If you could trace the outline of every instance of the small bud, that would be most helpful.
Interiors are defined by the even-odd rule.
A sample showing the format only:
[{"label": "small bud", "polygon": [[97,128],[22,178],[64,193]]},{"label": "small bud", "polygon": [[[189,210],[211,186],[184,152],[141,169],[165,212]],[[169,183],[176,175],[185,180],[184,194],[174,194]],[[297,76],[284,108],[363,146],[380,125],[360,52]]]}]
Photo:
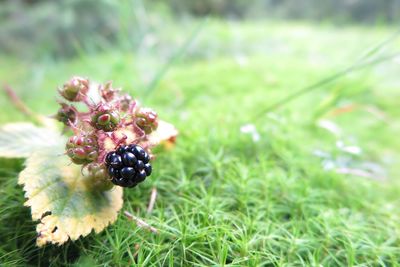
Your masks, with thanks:
[{"label": "small bud", "polygon": [[89,89],[89,81],[86,79],[79,77],[73,77],[71,80],[64,84],[63,88],[59,89],[59,93],[67,100],[75,102],[82,101],[83,99],[86,95]]},{"label": "small bud", "polygon": [[77,120],[77,116],[78,112],[74,107],[64,103],[60,103],[61,107],[58,111],[57,114],[53,117],[57,120],[61,122],[65,125],[70,126],[70,124],[75,124]]},{"label": "small bud", "polygon": [[138,127],[142,129],[146,134],[148,134],[157,129],[158,125],[158,118],[157,113],[152,110],[148,108],[142,108],[137,111],[136,115],[135,113],[136,117],[135,121]]},{"label": "small bud", "polygon": [[118,96],[120,89],[116,89],[112,87],[112,82],[108,82],[104,85],[100,85],[99,90],[102,97],[105,101],[109,102],[113,100]]},{"label": "small bud", "polygon": [[95,161],[93,160],[97,159],[98,155],[98,152],[97,151],[94,151],[90,152],[87,156],[87,158],[91,161]]},{"label": "small bud", "polygon": [[109,107],[104,105],[100,105],[96,110],[92,118],[92,126],[99,130],[103,130],[107,132],[113,131],[117,126],[120,121],[120,118],[118,112],[113,110]]},{"label": "small bud", "polygon": [[120,108],[123,112],[127,112],[129,109],[133,101],[131,96],[126,94],[122,96],[119,101],[120,101]]},{"label": "small bud", "polygon": [[97,143],[95,137],[83,135],[77,135],[69,138],[69,139],[66,145],[67,154],[75,164],[86,164],[92,162],[96,160],[98,156],[98,148]]}]

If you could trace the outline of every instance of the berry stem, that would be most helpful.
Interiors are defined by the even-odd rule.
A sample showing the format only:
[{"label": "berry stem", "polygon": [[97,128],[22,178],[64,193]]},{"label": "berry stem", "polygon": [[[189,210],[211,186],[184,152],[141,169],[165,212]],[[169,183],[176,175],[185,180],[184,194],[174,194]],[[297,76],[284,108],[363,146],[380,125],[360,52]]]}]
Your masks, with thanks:
[{"label": "berry stem", "polygon": [[36,122],[37,123],[41,125],[46,126],[47,124],[45,118],[35,113],[31,110],[29,108],[21,99],[16,93],[14,89],[12,89],[9,85],[5,84],[4,83],[3,89],[10,101],[20,112]]},{"label": "berry stem", "polygon": [[89,110],[93,109],[96,105],[96,103],[91,99],[87,96],[84,96],[83,98],[83,102],[89,109]]},{"label": "berry stem", "polygon": [[124,215],[130,220],[133,221],[135,221],[138,227],[147,229],[148,230],[156,234],[158,234],[158,230],[154,227],[150,225],[142,219],[139,218],[135,216],[129,212],[128,211],[124,211]]}]

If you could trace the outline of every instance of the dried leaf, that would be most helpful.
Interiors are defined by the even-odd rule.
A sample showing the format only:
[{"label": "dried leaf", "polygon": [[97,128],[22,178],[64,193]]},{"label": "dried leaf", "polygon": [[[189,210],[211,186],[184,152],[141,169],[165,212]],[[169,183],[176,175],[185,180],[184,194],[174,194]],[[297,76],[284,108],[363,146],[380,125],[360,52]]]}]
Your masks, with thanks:
[{"label": "dried leaf", "polygon": [[158,127],[156,131],[150,134],[149,138],[149,142],[153,145],[164,144],[168,147],[174,144],[177,136],[178,134],[178,130],[171,124],[164,121],[159,121],[159,123]]},{"label": "dried leaf", "polygon": [[113,134],[115,138],[114,139],[109,136],[105,137],[101,142],[101,146],[105,148],[108,152],[114,149],[119,145],[118,140],[124,140],[128,144],[132,143],[136,143],[139,141],[140,137],[135,131],[134,127],[131,125],[124,128],[120,129],[114,131]]},{"label": "dried leaf", "polygon": [[26,199],[25,205],[31,207],[32,215],[33,220],[41,220],[37,226],[38,237],[37,238],[37,245],[42,246],[47,243],[51,243],[61,245],[70,239],[75,240],[82,236],[88,235],[93,229],[97,233],[101,231],[108,225],[116,220],[118,212],[121,208],[123,203],[122,196],[122,188],[118,187],[114,187],[108,191],[100,191],[92,190],[85,183],[79,166],[73,164],[69,164],[67,157],[62,154],[62,147],[54,147],[51,149],[43,149],[39,152],[34,153],[27,160],[25,169],[20,174],[18,183],[23,185]]},{"label": "dried leaf", "polygon": [[171,124],[164,121],[159,121],[159,124],[157,130],[151,133],[148,137],[148,139],[142,139],[141,141],[140,135],[137,134],[133,126],[130,126],[114,131],[113,134],[115,137],[113,140],[110,136],[103,138],[101,146],[104,147],[108,151],[115,149],[118,145],[118,140],[124,139],[127,144],[136,143],[144,147],[151,147],[156,146],[160,144],[164,144],[168,147],[172,146],[175,142],[178,132],[176,128]]},{"label": "dried leaf", "polygon": [[52,147],[57,145],[65,141],[58,132],[50,129],[38,127],[30,123],[15,123],[11,124],[8,124],[0,128],[0,157],[17,158],[22,158],[30,156],[34,152],[46,148]]}]

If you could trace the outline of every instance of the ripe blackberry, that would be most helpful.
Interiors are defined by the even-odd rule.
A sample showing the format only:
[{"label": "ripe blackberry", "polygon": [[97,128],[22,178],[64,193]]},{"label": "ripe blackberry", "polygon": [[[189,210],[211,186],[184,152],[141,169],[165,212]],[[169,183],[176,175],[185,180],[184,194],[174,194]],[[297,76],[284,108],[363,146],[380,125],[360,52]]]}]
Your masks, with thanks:
[{"label": "ripe blackberry", "polygon": [[112,183],[124,187],[135,187],[139,183],[145,180],[146,177],[151,175],[152,168],[149,162],[150,158],[147,152],[141,147],[138,145],[133,144],[129,145],[124,145],[119,147],[116,151],[112,151],[107,154],[105,160],[105,164],[107,168],[108,172],[112,179]]}]

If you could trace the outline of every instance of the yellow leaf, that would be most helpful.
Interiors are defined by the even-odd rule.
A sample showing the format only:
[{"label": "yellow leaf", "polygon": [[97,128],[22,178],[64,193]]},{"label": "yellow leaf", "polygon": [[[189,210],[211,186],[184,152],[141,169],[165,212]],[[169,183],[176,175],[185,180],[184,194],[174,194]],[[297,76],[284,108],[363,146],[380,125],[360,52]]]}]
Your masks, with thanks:
[{"label": "yellow leaf", "polygon": [[93,190],[84,183],[84,179],[82,175],[80,166],[75,165],[70,163],[68,159],[63,153],[63,147],[55,146],[50,149],[46,148],[32,154],[26,161],[26,168],[20,173],[19,180],[19,184],[23,185],[26,199],[25,205],[31,207],[32,215],[33,220],[40,220],[37,226],[38,237],[37,238],[37,245],[42,246],[47,243],[51,243],[61,245],[70,239],[75,240],[82,236],[86,236],[93,230],[97,233],[101,231],[108,225],[116,220],[118,212],[121,208],[123,203],[122,196],[122,188],[118,187],[114,187],[108,191],[103,191]]}]

